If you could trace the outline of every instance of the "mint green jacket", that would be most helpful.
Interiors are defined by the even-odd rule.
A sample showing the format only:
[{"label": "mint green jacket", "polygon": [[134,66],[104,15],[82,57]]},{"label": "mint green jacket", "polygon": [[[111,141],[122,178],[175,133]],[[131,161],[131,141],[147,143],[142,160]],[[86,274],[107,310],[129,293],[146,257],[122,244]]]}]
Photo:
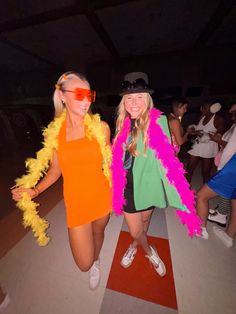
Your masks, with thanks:
[{"label": "mint green jacket", "polygon": [[[173,207],[183,209],[184,207],[176,190],[173,186],[169,184],[165,174],[166,172],[162,166],[159,160],[156,159],[154,150],[147,148],[146,157],[143,156],[143,152],[144,146],[142,139],[142,135],[140,134],[137,144],[137,148],[139,155],[135,157],[133,168],[134,192],[134,198],[135,206],[136,210],[141,210],[147,208],[151,206],[155,206],[160,208],[164,208],[169,205]],[[170,134],[166,118],[163,114],[157,121],[163,131],[168,137],[170,141]],[[160,144],[160,150],[161,148],[161,142]]]}]

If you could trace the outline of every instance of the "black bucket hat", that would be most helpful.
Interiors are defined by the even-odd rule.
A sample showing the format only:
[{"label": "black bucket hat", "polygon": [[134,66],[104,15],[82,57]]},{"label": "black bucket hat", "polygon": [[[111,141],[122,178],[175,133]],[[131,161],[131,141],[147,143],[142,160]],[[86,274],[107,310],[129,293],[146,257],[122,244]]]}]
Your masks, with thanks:
[{"label": "black bucket hat", "polygon": [[149,87],[148,75],[146,73],[142,72],[132,72],[125,75],[124,78],[123,82],[121,84],[121,91],[118,95],[123,96],[127,94],[138,93],[147,93],[151,94],[155,91]]}]

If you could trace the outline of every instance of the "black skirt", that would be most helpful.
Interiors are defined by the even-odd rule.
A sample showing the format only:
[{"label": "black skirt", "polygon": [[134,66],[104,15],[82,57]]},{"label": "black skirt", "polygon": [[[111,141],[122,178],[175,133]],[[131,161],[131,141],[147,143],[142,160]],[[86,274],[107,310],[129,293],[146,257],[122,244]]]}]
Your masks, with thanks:
[{"label": "black skirt", "polygon": [[155,206],[152,206],[144,209],[138,210],[135,208],[134,197],[133,177],[133,170],[132,172],[135,157],[132,157],[132,161],[131,166],[127,171],[127,177],[126,175],[127,181],[127,182],[124,193],[124,196],[126,200],[126,204],[123,209],[125,213],[135,213],[144,211],[151,210],[155,208]]}]

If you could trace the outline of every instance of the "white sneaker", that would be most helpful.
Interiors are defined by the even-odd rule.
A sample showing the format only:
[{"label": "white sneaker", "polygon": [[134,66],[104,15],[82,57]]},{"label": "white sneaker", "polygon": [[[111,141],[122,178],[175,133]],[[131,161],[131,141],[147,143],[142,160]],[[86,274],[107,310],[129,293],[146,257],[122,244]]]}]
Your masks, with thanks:
[{"label": "white sneaker", "polygon": [[159,256],[155,248],[154,248],[150,246],[150,247],[152,254],[150,255],[145,255],[153,265],[155,270],[161,277],[165,276],[166,272],[166,268],[163,262]]},{"label": "white sneaker", "polygon": [[125,268],[128,268],[132,263],[134,259],[137,252],[137,248],[135,246],[135,248],[131,246],[129,246],[129,247],[125,253],[121,261],[121,266]]},{"label": "white sneaker", "polygon": [[101,275],[100,270],[100,263],[98,259],[97,261],[95,261],[89,271],[89,288],[93,290],[97,288],[100,282]]},{"label": "white sneaker", "polygon": [[10,298],[8,294],[6,294],[4,299],[2,303],[0,305],[0,312],[3,312],[6,307],[7,307],[10,302]]},{"label": "white sneaker", "polygon": [[218,211],[213,212],[215,213],[209,213],[208,218],[208,220],[221,226],[224,227],[226,226],[227,216],[227,215],[220,214]]},{"label": "white sneaker", "polygon": [[221,240],[224,245],[229,248],[233,246],[233,238],[230,237],[225,231],[221,229],[217,226],[213,226],[213,231],[217,237]]},{"label": "white sneaker", "polygon": [[206,240],[209,238],[209,235],[206,229],[206,227],[201,227],[201,231],[202,231],[201,235],[197,234],[196,235],[197,237],[202,238]]},{"label": "white sneaker", "polygon": [[209,208],[209,214],[215,214],[217,211],[218,210]]}]

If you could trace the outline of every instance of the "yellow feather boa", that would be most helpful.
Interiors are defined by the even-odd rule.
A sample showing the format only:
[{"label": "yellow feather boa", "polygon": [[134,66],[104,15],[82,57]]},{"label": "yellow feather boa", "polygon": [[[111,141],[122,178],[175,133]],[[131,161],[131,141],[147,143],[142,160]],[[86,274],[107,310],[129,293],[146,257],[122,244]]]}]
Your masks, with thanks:
[{"label": "yellow feather boa", "polygon": [[[17,187],[31,188],[35,187],[40,178],[43,177],[49,167],[53,152],[58,146],[58,135],[62,125],[66,117],[66,112],[64,111],[59,117],[54,119],[43,132],[44,139],[43,146],[36,154],[36,158],[31,158],[27,159],[25,164],[27,170],[27,174],[15,180]],[[47,245],[50,239],[46,234],[46,230],[50,224],[44,219],[39,217],[37,209],[36,208],[40,205],[32,201],[28,193],[24,192],[20,200],[16,204],[17,207],[23,211],[23,224],[25,228],[29,226],[31,227],[35,237],[37,238],[37,243],[41,246]],[[106,145],[106,138],[101,123],[99,115],[91,115],[87,114],[84,119],[84,124],[86,127],[86,136],[89,138],[95,137],[99,144],[103,158],[103,171],[111,187],[111,175],[110,171],[111,157],[111,151],[110,146]]]}]

